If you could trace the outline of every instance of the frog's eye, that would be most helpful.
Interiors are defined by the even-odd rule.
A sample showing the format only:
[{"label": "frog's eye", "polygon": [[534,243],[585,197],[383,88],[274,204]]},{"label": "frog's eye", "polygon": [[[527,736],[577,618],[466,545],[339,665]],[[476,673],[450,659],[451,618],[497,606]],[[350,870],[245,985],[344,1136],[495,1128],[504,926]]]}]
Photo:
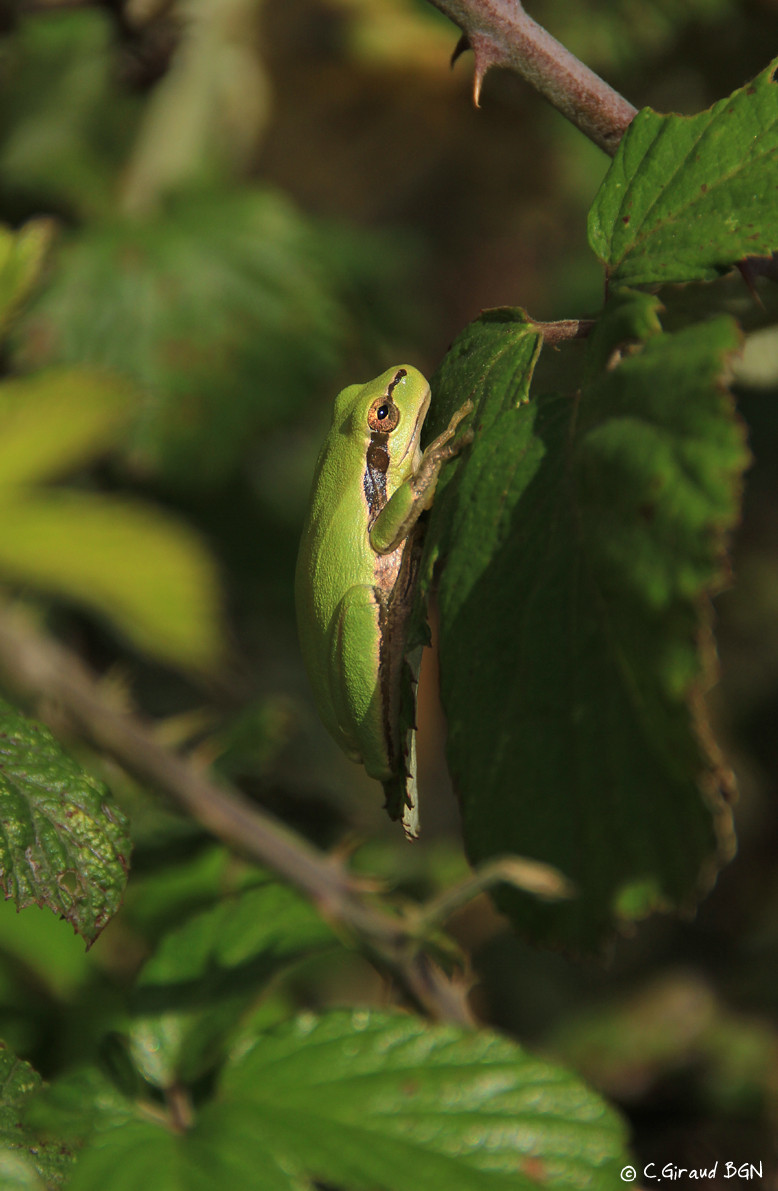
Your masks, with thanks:
[{"label": "frog's eye", "polygon": [[368,424],[371,430],[384,433],[392,432],[399,423],[400,417],[399,407],[385,397],[375,400],[368,413]]}]

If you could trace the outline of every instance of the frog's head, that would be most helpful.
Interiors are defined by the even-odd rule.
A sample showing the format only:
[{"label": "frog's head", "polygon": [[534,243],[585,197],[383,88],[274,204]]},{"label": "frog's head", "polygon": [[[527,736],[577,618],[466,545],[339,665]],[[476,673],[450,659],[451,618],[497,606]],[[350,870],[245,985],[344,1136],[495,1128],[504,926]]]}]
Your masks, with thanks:
[{"label": "frog's head", "polygon": [[419,450],[421,429],[430,403],[430,390],[428,382],[418,370],[408,364],[389,369],[373,380],[361,386],[351,386],[339,395],[336,411],[336,416],[343,431],[364,441],[366,451],[371,451],[376,457],[372,462],[385,471],[390,461],[395,468],[409,456],[412,460]]}]

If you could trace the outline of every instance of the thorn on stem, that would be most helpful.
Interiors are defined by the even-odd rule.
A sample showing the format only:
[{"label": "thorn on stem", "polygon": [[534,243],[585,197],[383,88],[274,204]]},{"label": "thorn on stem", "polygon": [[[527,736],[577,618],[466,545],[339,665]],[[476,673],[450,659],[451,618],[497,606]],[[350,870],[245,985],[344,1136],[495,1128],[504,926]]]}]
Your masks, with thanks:
[{"label": "thorn on stem", "polygon": [[467,35],[463,33],[460,37],[451,56],[450,63],[452,68],[460,56],[471,48],[469,39]]},{"label": "thorn on stem", "polygon": [[476,107],[480,107],[480,97],[483,81],[489,69],[503,62],[503,55],[498,44],[488,36],[481,34],[471,34],[469,38],[470,47],[473,51],[475,60],[475,69],[473,85],[473,100]]},{"label": "thorn on stem", "polygon": [[476,64],[476,70],[474,74],[473,85],[473,103],[476,108],[480,108],[480,97],[483,79],[486,72],[478,68],[478,64]]}]

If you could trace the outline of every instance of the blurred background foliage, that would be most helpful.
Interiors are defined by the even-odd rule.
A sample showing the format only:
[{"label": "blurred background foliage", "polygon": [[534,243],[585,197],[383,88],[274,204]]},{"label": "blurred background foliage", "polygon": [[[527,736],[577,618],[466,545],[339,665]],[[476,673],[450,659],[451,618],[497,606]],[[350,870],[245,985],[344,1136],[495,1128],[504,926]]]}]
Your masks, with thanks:
[{"label": "blurred background foliage", "polygon": [[[411,850],[383,818],[377,788],[338,754],[315,719],[302,674],[293,625],[292,580],[297,537],[318,445],[337,389],[406,359],[431,372],[455,334],[485,306],[520,303],[541,319],[596,313],[603,281],[585,242],[585,215],[608,163],[518,78],[497,72],[487,78],[480,112],[472,109],[467,55],[449,69],[457,31],[423,0],[140,0],[7,0],[0,15],[0,219],[13,227],[40,215],[56,219],[56,235],[33,299],[14,320],[2,362],[17,377],[53,366],[100,366],[138,394],[120,436],[99,459],[85,462],[74,483],[92,493],[153,503],[194,528],[218,564],[228,647],[221,670],[198,682],[163,665],[159,646],[146,656],[74,602],[36,608],[42,619],[100,670],[116,698],[128,687],[172,744],[187,744],[319,844],[357,846],[356,863],[410,893],[427,894],[462,872],[457,810],[442,769],[442,726],[428,658],[420,708],[425,840]],[[474,963],[476,1005],[484,1020],[568,1061],[629,1114],[641,1160],[700,1166],[721,1160],[775,1162],[778,1115],[778,889],[774,860],[778,850],[778,468],[778,355],[774,331],[753,337],[738,384],[755,458],[734,565],[738,583],[718,601],[723,678],[714,698],[720,732],[740,777],[740,852],[693,923],[653,919],[596,966],[530,951],[481,899],[458,915],[452,929]],[[82,751],[81,761],[108,780],[132,820],[136,855],[125,907],[90,953],[52,914],[0,905],[0,1036],[48,1076],[99,1047],[101,1035],[122,1018],[127,984],[163,933],[237,885],[236,862],[102,759]],[[531,13],[638,106],[697,111],[759,72],[778,43],[778,5],[769,0],[536,0]],[[273,992],[261,1011],[270,1019],[297,1004],[363,1003],[383,996],[372,969],[342,952],[309,960]],[[766,318],[737,276],[719,285],[715,300],[755,325]],[[769,309],[769,282],[754,283]],[[128,545],[124,566],[140,562]]]}]

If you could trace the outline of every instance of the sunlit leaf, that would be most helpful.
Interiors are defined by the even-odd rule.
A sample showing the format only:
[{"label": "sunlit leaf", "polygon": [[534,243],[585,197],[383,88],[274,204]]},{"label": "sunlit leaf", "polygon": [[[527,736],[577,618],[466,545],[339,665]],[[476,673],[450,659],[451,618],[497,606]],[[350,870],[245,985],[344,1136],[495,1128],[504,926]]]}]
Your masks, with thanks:
[{"label": "sunlit leaf", "polygon": [[0,1184],[5,1191],[47,1191],[47,1187],[41,1179],[31,1161],[20,1152],[3,1148],[0,1142]]},{"label": "sunlit leaf", "polygon": [[85,1137],[69,1186],[72,1191],[136,1191],[139,1186],[159,1191],[304,1191],[316,1180],[349,1191],[536,1191],[539,1184],[551,1191],[613,1191],[625,1161],[624,1126],[615,1113],[565,1069],[526,1053],[513,1043],[493,1034],[434,1024],[409,1016],[359,1011],[305,1017],[248,1041],[227,1067],[214,1099],[194,1110],[190,1127],[177,1131],[143,1113],[143,1105],[118,1101],[116,1093],[89,1074],[59,1082],[47,1094],[36,1117],[55,1135]]},{"label": "sunlit leaf", "polygon": [[126,425],[133,403],[129,390],[114,377],[83,369],[53,369],[26,377],[6,380],[0,383],[0,486],[39,482],[54,478],[92,459],[96,453],[115,445],[122,427]]},{"label": "sunlit leaf", "polygon": [[16,233],[0,225],[0,333],[4,333],[8,325],[31,292],[38,279],[54,233],[54,223],[46,219],[38,219],[28,223]]},{"label": "sunlit leaf", "polygon": [[623,285],[712,279],[744,257],[766,255],[778,250],[778,204],[774,198],[778,184],[778,59],[753,81],[697,116],[660,115],[646,108],[630,124],[589,215],[589,242],[606,267],[612,281]]},{"label": "sunlit leaf", "polygon": [[47,906],[66,919],[91,943],[119,906],[125,883],[131,846],[125,818],[112,801],[106,786],[89,775],[61,749],[50,732],[42,725],[21,715],[7,704],[0,704],[0,883],[7,898],[12,898],[19,909],[35,904]]},{"label": "sunlit leaf", "polygon": [[32,492],[0,501],[0,575],[8,582],[29,585],[78,601],[105,616],[140,647],[165,660],[189,666],[209,666],[217,660],[222,649],[215,568],[205,548],[191,530],[151,507],[118,498],[58,490],[49,492]]},{"label": "sunlit leaf", "polygon": [[427,1191],[455,1187],[460,1191],[517,1191],[542,1184],[550,1188],[610,1188],[623,1161],[623,1125],[612,1112],[568,1072],[524,1052],[512,1042],[484,1031],[471,1033],[454,1026],[431,1025],[413,1017],[364,1012],[334,1012],[323,1018],[307,1017],[263,1036],[224,1074],[223,1089],[232,1104],[244,1098],[256,1108],[258,1149],[267,1151],[288,1174],[290,1188],[307,1175],[347,1188]]}]

